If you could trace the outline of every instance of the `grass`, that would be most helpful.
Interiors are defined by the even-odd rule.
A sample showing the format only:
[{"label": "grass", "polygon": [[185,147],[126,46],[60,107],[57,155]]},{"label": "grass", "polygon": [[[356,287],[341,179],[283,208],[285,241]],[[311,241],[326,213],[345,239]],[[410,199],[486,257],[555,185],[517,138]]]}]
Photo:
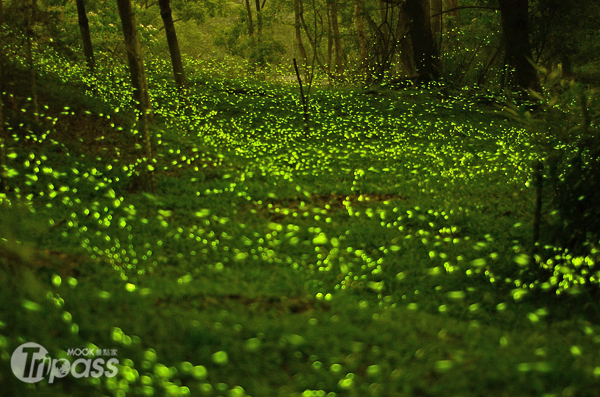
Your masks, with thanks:
[{"label": "grass", "polygon": [[[81,70],[66,66],[41,72],[41,103],[48,106],[44,122],[33,129],[16,122],[19,113],[31,115],[28,105],[9,113],[10,195],[2,199],[0,254],[0,380],[9,395],[82,395],[363,396],[596,396],[600,391],[600,329],[593,302],[577,294],[556,295],[524,285],[531,237],[534,191],[527,186],[534,157],[527,132],[461,91],[440,94],[436,89],[410,88],[401,92],[319,88],[311,93],[311,129],[305,134],[296,88],[214,78],[198,73],[190,88],[190,104],[182,109],[161,68],[150,77],[158,123],[154,128],[156,193],[138,192],[132,182],[141,148],[127,118],[130,94],[118,78],[96,80],[94,90],[77,89],[87,80]],[[67,378],[30,385],[19,382],[10,371],[10,355],[21,343],[40,342],[55,357],[65,357],[67,349],[85,346],[116,350],[120,370],[115,377]]]}]

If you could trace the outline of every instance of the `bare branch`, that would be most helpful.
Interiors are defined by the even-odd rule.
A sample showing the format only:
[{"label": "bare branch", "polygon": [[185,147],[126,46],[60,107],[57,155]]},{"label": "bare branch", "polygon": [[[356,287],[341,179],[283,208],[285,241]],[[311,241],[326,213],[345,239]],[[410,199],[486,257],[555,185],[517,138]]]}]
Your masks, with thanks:
[{"label": "bare branch", "polygon": [[[443,14],[448,13],[459,10],[466,9],[485,9],[496,10],[500,10],[500,8],[499,7],[479,6],[460,6],[454,8],[442,11],[442,12],[431,15],[432,18]],[[385,1],[387,0],[382,0]]]}]

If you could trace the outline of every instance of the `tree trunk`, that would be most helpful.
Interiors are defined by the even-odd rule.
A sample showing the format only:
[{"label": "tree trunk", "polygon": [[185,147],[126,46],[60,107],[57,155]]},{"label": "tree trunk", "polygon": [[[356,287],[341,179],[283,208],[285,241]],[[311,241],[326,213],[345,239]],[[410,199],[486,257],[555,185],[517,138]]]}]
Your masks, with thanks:
[{"label": "tree trunk", "polygon": [[437,45],[438,53],[441,53],[442,38],[443,32],[443,15],[442,13],[444,8],[443,5],[443,0],[431,0],[430,11],[432,15],[436,15],[431,18],[432,32],[434,36],[434,40],[437,41]]},{"label": "tree trunk", "polygon": [[306,133],[308,133],[310,129],[310,117],[308,103],[308,98],[304,94],[302,82],[298,68],[297,63],[294,57],[293,63],[296,74],[297,79],[299,86],[304,116],[304,128]]},{"label": "tree trunk", "polygon": [[298,47],[301,56],[305,67],[308,65],[308,58],[307,53],[302,40],[301,30],[300,7],[300,0],[293,0],[294,14],[294,25],[296,38]]},{"label": "tree trunk", "polygon": [[328,41],[327,46],[327,59],[326,70],[328,75],[332,75],[331,68],[333,56],[333,47],[334,49],[333,38],[332,25],[331,18],[330,5],[331,4],[327,3],[327,12],[328,32],[327,37]]},{"label": "tree trunk", "polygon": [[117,0],[122,26],[127,54],[128,62],[133,90],[133,96],[139,110],[144,110],[143,114],[147,114],[151,117],[152,111],[144,65],[142,52],[137,27],[136,16],[132,9],[130,0]]},{"label": "tree trunk", "polygon": [[509,79],[510,85],[515,85],[524,89],[531,89],[539,91],[540,87],[536,69],[530,62],[532,56],[529,43],[528,20],[528,0],[499,0],[505,49],[505,68],[514,68],[515,72],[514,78]]},{"label": "tree trunk", "polygon": [[317,38],[313,38],[310,33],[308,27],[304,18],[304,13],[303,4],[302,0],[299,0],[299,16],[301,24],[306,35],[310,45],[315,55],[316,53],[316,46],[315,39]]},{"label": "tree trunk", "polygon": [[78,21],[80,29],[82,40],[84,53],[89,70],[93,74],[95,70],[95,64],[94,53],[92,44],[90,31],[88,18],[86,13],[84,0],[76,0],[77,9],[78,15]]},{"label": "tree trunk", "polygon": [[171,11],[170,0],[159,0],[160,10],[164,25],[167,41],[169,48],[176,85],[180,93],[183,94],[185,86],[185,75],[179,46]]},{"label": "tree trunk", "polygon": [[252,11],[250,3],[250,0],[245,0],[245,3],[248,16],[248,33],[251,38],[253,37],[254,33],[253,19],[252,15]]},{"label": "tree trunk", "polygon": [[329,3],[331,16],[331,24],[333,36],[333,40],[335,49],[335,72],[339,77],[343,72],[343,56],[341,42],[341,38],[339,29],[338,18],[338,5],[337,0],[334,0]]},{"label": "tree trunk", "polygon": [[370,82],[381,83],[383,79],[385,71],[387,67],[387,58],[386,41],[384,36],[382,23],[378,24],[376,22],[369,13],[365,13],[364,15],[371,30],[376,35],[376,41],[371,50],[372,66],[368,80]]},{"label": "tree trunk", "polygon": [[381,33],[383,44],[384,51],[386,54],[383,59],[386,59],[388,54],[389,44],[391,34],[390,23],[388,20],[388,16],[389,4],[385,1],[381,0],[379,1],[380,21],[380,27],[379,29]]},{"label": "tree trunk", "polygon": [[541,161],[537,160],[534,165],[533,174],[535,186],[536,193],[534,213],[533,230],[532,253],[532,257],[538,254],[539,249],[540,237],[541,216],[542,212],[543,192],[543,175],[544,167]]},{"label": "tree trunk", "polygon": [[364,8],[362,0],[354,0],[354,22],[357,32],[359,44],[360,56],[360,68],[361,74],[367,81],[369,80],[368,75],[368,45],[364,21]]},{"label": "tree trunk", "polygon": [[[319,67],[323,68],[322,64],[319,58],[318,50],[317,45],[317,35],[318,35],[316,22],[317,16],[316,7],[313,8],[315,12],[315,24],[314,37],[310,32],[304,18],[304,11],[303,4],[302,0],[299,0],[299,13],[301,24],[306,35],[312,50],[313,54],[312,66],[314,66],[315,61]],[[314,1],[312,5],[314,6]]]},{"label": "tree trunk", "polygon": [[430,11],[432,16],[431,19],[432,30],[434,34],[439,33],[442,27],[442,20],[441,22],[442,16],[443,4],[443,0],[430,0]]},{"label": "tree trunk", "polygon": [[36,0],[31,0],[31,10],[27,10],[26,21],[26,34],[27,52],[28,64],[30,70],[31,84],[31,92],[34,115],[34,119],[36,123],[39,122],[39,110],[37,94],[36,72],[33,57],[31,38],[33,35],[33,26],[35,19],[35,11],[37,7],[37,3]]},{"label": "tree trunk", "polygon": [[256,13],[257,25],[257,41],[259,45],[261,41],[262,31],[262,22],[261,5],[260,0],[255,0]]},{"label": "tree trunk", "polygon": [[570,56],[567,54],[563,54],[561,57],[562,73],[562,77],[565,78],[570,78],[574,75],[573,71],[572,62]]},{"label": "tree trunk", "polygon": [[[4,43],[0,43],[0,194],[7,192],[8,188],[7,173],[6,150],[5,146],[7,142],[4,115],[3,91],[1,88],[3,80],[3,67],[4,57],[2,45]],[[3,9],[2,4],[3,0],[0,0],[0,30],[3,26]]]},{"label": "tree trunk", "polygon": [[150,163],[153,159],[149,128],[149,124],[152,118],[152,109],[145,72],[141,47],[137,30],[137,26],[135,14],[132,9],[131,0],[117,0],[127,52],[128,61],[133,90],[133,96],[139,111],[138,127],[143,136],[146,149],[145,168],[142,173],[146,179],[142,182],[145,186],[144,187],[154,191],[153,174]]},{"label": "tree trunk", "polygon": [[425,82],[436,80],[440,77],[440,70],[439,57],[432,33],[430,19],[430,6],[428,0],[407,0],[404,4],[404,9],[410,21],[410,29],[412,42],[412,46],[417,73],[420,75],[419,80]]},{"label": "tree trunk", "polygon": [[400,9],[399,19],[396,32],[396,36],[400,43],[400,57],[403,69],[406,76],[414,76],[416,73],[416,68],[413,56],[411,41],[409,34],[410,26],[410,22],[404,10]]}]

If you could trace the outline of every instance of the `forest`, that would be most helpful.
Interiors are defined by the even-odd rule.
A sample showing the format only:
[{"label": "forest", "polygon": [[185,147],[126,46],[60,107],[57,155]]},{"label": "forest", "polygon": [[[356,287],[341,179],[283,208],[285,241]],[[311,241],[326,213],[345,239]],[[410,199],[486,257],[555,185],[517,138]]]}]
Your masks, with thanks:
[{"label": "forest", "polygon": [[598,397],[600,391],[600,1],[589,0],[0,0],[0,394],[7,396],[90,396],[363,397],[488,396]]}]

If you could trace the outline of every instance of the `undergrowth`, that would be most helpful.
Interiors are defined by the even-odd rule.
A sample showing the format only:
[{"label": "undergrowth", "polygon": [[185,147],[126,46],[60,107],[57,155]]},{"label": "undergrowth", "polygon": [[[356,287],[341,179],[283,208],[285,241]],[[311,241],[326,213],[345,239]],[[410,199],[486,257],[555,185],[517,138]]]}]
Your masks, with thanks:
[{"label": "undergrowth", "polygon": [[[401,91],[318,88],[310,96],[311,126],[304,129],[299,95],[293,87],[201,76],[190,83],[189,104],[180,103],[163,65],[148,69],[157,121],[153,133],[156,192],[139,191],[133,182],[139,167],[140,144],[132,131],[130,93],[121,69],[100,70],[96,79],[48,52],[38,56],[40,79],[40,100],[44,113],[39,124],[31,123],[31,108],[26,100],[8,112],[8,193],[2,196],[0,215],[0,379],[7,394],[87,395],[364,396],[416,395],[507,396],[596,396],[600,390],[599,329],[596,298],[536,287],[531,253],[535,189],[531,169],[541,152],[532,148],[532,132],[488,107],[488,94],[412,87]],[[116,377],[67,377],[26,385],[12,376],[9,354],[28,340],[44,345],[52,357],[68,358],[67,349],[79,347],[115,349],[119,363]],[[590,240],[586,266],[594,270],[597,247]],[[10,95],[26,89],[26,80],[18,78]],[[10,72],[19,76],[17,61]]]}]

